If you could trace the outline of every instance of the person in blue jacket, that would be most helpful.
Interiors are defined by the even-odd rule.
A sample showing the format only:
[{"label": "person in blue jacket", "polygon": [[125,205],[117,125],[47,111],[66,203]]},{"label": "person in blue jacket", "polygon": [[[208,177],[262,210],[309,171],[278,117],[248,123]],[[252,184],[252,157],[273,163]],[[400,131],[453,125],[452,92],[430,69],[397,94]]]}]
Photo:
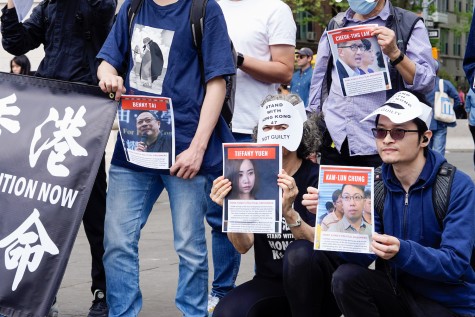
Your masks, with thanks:
[{"label": "person in blue jacket", "polygon": [[[377,150],[383,162],[382,175],[386,194],[382,217],[376,212],[374,216],[375,232],[372,237],[371,248],[375,255],[369,254],[341,253],[313,250],[313,244],[299,239],[288,246],[284,260],[284,287],[294,316],[354,316],[417,317],[475,316],[475,272],[472,266],[475,241],[475,186],[470,177],[459,170],[455,171],[446,214],[441,228],[434,210],[433,201],[434,184],[440,167],[446,160],[436,152],[427,148],[432,134],[428,128],[432,119],[431,108],[419,101],[416,96],[406,91],[397,93],[381,107],[374,111],[363,120],[376,116],[375,127],[372,131],[376,139]],[[319,192],[311,186],[303,197],[302,204],[312,211]],[[368,269],[368,265],[376,259],[376,270]]]},{"label": "person in blue jacket", "polygon": [[433,190],[439,168],[446,161],[442,156],[427,147],[433,133],[428,129],[432,117],[431,108],[421,102],[411,93],[403,91],[393,96],[384,106],[374,111],[363,120],[376,116],[376,126],[373,130],[378,151],[383,162],[382,173],[386,194],[382,218],[375,212],[375,232],[371,246],[382,269],[373,270],[354,264],[341,264],[333,275],[332,286],[334,295],[340,309],[345,317],[360,316],[363,311],[365,316],[475,316],[475,272],[470,262],[473,255],[475,239],[475,186],[469,176],[456,169],[446,215],[440,228],[433,206]]},{"label": "person in blue jacket", "polygon": [[[465,105],[465,110],[468,114],[468,118],[469,128],[473,139],[475,144],[475,91],[471,89],[469,89],[468,93],[467,93]],[[475,166],[475,150],[474,152],[474,157],[473,155],[474,164]]]},{"label": "person in blue jacket", "polygon": [[[433,116],[433,118],[429,127],[433,134],[428,147],[439,153],[443,156],[445,155],[446,141],[447,131],[447,127],[455,127],[457,123],[456,122],[448,123],[437,120]],[[440,90],[439,87],[439,81],[442,80],[443,82],[443,90],[448,96],[454,100],[453,108],[455,109],[462,106],[462,104],[459,96],[457,90],[450,81],[439,78],[437,75],[434,87],[430,93],[426,97],[427,102],[433,106],[435,101],[435,93]]]},{"label": "person in blue jacket", "polygon": [[[475,19],[472,19],[469,35],[467,39],[467,44],[464,58],[463,63],[463,67],[467,77],[467,79],[472,90],[475,90],[475,33]],[[473,13],[475,16],[475,7]]]}]

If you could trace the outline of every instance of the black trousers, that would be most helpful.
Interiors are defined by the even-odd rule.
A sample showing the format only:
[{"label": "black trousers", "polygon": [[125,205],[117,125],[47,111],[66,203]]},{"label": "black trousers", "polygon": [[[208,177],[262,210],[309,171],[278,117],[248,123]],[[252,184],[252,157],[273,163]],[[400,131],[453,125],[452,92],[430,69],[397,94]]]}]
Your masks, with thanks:
[{"label": "black trousers", "polygon": [[[475,126],[469,125],[470,132],[471,132],[474,143],[475,143]],[[474,152],[473,158],[474,164],[475,166],[475,150]]]},{"label": "black trousers", "polygon": [[343,262],[335,253],[331,252],[317,251],[313,250],[313,244],[306,240],[296,240],[289,245],[285,253],[284,260],[283,276],[284,280],[284,288],[291,308],[292,316],[297,317],[319,316],[330,317],[340,317],[341,313],[331,291],[331,282],[333,273]]},{"label": "black trousers", "polygon": [[366,317],[398,317],[402,316],[419,317],[455,317],[459,315],[451,311],[439,304],[423,297],[411,293],[400,285],[397,286],[397,291],[395,291],[388,277],[385,272],[377,270],[373,270],[353,264],[343,264],[334,272],[332,283],[333,293],[340,309],[345,317],[359,317],[363,315]]},{"label": "black trousers", "polygon": [[253,279],[236,287],[228,293],[220,300],[213,313],[214,317],[291,317],[290,309],[283,288],[282,280],[274,280],[255,277]]},{"label": "black trousers", "polygon": [[321,156],[320,165],[329,165],[352,166],[358,166],[377,167],[382,164],[382,160],[378,154],[372,155],[350,156],[349,148],[347,139],[343,142],[340,153],[336,148],[330,146],[333,142],[327,130],[323,137],[323,143],[320,150]]},{"label": "black trousers", "polygon": [[105,156],[103,156],[91,193],[90,197],[83,216],[83,223],[86,235],[90,246],[90,250],[92,258],[91,275],[92,279],[91,292],[94,292],[97,288],[106,291],[105,271],[102,259],[104,252],[104,247],[103,243],[104,239],[104,225],[106,209],[106,191],[107,187],[105,167]]}]

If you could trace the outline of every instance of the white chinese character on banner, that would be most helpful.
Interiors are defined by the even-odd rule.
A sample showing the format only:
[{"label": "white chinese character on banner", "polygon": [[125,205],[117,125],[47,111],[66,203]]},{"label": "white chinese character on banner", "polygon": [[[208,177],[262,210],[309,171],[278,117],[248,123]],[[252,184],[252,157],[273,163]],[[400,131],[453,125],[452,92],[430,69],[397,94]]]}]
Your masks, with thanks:
[{"label": "white chinese character on banner", "polygon": [[[39,266],[45,252],[47,252],[53,255],[57,255],[59,251],[56,245],[50,238],[39,218],[40,214],[36,208],[31,215],[14,231],[11,234],[0,241],[0,248],[6,248],[5,253],[5,266],[7,270],[17,269],[12,286],[12,291],[16,290],[24,275],[26,268],[33,273]],[[29,229],[35,224],[37,233]]]},{"label": "white chinese character on banner", "polygon": [[[65,155],[69,150],[73,156],[87,156],[88,152],[75,141],[75,138],[81,135],[80,128],[87,125],[83,117],[86,112],[86,108],[81,106],[74,117],[74,111],[71,107],[66,108],[64,118],[60,121],[58,111],[54,108],[50,108],[50,113],[44,122],[35,128],[33,139],[30,148],[29,162],[31,167],[35,167],[38,160],[42,152],[51,149],[47,163],[47,169],[51,175],[61,177],[67,177],[69,174],[69,169],[65,166],[59,163],[63,162],[66,157]],[[55,127],[59,129],[53,133],[54,138],[52,140],[48,137],[35,151],[35,146],[42,136],[41,130],[44,125],[50,121],[55,122]]]},{"label": "white chinese character on banner", "polygon": [[18,116],[20,113],[20,108],[16,106],[7,106],[16,102],[17,98],[15,94],[13,94],[4,98],[0,98],[0,136],[2,132],[1,126],[13,133],[17,133],[20,129],[20,122],[16,121],[9,118],[5,118],[4,116]]}]

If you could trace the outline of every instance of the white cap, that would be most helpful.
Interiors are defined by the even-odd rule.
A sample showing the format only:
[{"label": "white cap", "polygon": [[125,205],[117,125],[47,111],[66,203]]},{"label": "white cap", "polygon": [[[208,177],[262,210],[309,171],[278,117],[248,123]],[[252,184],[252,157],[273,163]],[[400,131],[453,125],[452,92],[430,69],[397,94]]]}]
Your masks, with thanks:
[{"label": "white cap", "polygon": [[389,118],[394,123],[398,124],[407,122],[417,118],[421,119],[426,125],[428,130],[432,119],[432,108],[421,102],[419,100],[415,95],[407,91],[400,91],[394,95],[381,107],[375,110],[361,121],[367,120],[371,117],[378,115],[383,115]]}]

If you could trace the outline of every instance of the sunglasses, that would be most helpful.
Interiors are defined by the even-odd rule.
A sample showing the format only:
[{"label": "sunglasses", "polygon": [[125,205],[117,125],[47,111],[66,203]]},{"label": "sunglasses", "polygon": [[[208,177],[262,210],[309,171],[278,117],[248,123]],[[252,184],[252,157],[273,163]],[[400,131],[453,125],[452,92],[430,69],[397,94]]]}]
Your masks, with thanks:
[{"label": "sunglasses", "polygon": [[408,132],[418,132],[418,130],[407,130],[398,128],[394,128],[389,130],[381,128],[373,128],[371,129],[373,133],[373,134],[376,139],[382,139],[386,138],[388,132],[393,140],[401,140],[405,137],[405,133]]},{"label": "sunglasses", "polygon": [[303,55],[298,55],[298,58],[301,59],[308,57],[309,56]]}]

